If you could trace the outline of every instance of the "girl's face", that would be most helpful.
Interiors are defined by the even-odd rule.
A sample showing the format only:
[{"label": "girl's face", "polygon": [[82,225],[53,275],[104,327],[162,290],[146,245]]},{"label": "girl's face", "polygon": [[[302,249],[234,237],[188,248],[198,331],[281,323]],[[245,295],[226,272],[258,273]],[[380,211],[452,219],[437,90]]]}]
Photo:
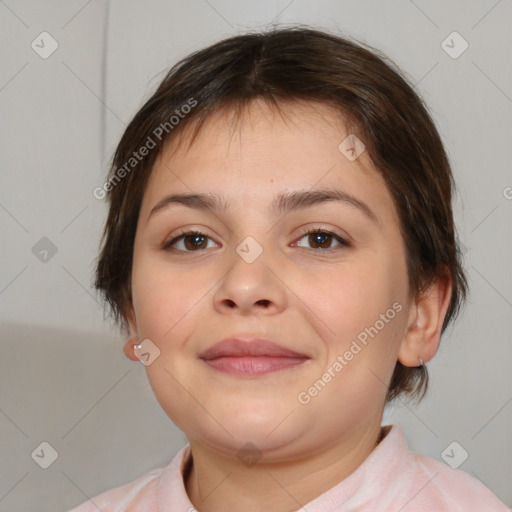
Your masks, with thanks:
[{"label": "girl's face", "polygon": [[[269,460],[291,458],[329,446],[358,429],[380,424],[387,390],[407,328],[409,307],[405,250],[393,201],[380,175],[372,165],[365,150],[359,156],[342,143],[348,135],[338,114],[325,105],[297,104],[286,106],[286,119],[258,100],[235,131],[228,113],[211,116],[191,148],[168,146],[155,164],[143,200],[135,239],[132,284],[135,330],[140,340],[150,339],[151,362],[145,368],[157,400],[176,425],[193,441],[232,457],[249,441]],[[306,356],[299,365],[260,375],[234,375],[217,370],[198,355],[225,337],[262,337]],[[171,202],[151,213],[156,204],[171,194],[208,194],[225,203],[226,209],[215,210]],[[319,201],[319,192],[329,190],[345,196],[346,200]],[[302,201],[283,201],[280,196],[306,195]],[[178,237],[196,229],[204,236]],[[273,209],[275,203],[293,208]]]}]

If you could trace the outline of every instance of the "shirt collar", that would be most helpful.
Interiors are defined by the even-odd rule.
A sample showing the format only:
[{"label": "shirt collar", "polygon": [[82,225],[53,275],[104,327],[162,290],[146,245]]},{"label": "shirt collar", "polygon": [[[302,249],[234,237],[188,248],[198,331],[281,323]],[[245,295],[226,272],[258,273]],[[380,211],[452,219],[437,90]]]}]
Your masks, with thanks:
[{"label": "shirt collar", "polygon": [[[334,486],[297,510],[312,512],[325,512],[338,510],[341,504],[349,505],[355,509],[364,508],[364,503],[374,499],[380,488],[389,490],[389,486],[396,478],[398,474],[407,475],[413,474],[414,456],[409,450],[402,430],[399,425],[389,425],[387,434],[384,438],[354,472]],[[178,512],[189,512],[195,510],[187,494],[184,482],[184,471],[190,459],[190,443],[181,448],[162,473],[158,482],[156,492],[158,512],[166,512],[170,510]]]}]

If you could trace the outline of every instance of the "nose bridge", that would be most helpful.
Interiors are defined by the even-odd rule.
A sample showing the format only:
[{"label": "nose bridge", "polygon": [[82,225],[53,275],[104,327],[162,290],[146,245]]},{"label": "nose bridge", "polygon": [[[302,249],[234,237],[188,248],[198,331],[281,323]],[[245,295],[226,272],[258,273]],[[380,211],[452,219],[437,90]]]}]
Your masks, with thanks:
[{"label": "nose bridge", "polygon": [[232,228],[232,232],[236,241],[234,247],[236,255],[243,261],[250,265],[257,261],[265,260],[266,256],[272,245],[271,240],[277,230],[271,229],[268,217],[268,213],[259,199],[253,195],[241,193],[239,202],[236,206],[237,209]]}]

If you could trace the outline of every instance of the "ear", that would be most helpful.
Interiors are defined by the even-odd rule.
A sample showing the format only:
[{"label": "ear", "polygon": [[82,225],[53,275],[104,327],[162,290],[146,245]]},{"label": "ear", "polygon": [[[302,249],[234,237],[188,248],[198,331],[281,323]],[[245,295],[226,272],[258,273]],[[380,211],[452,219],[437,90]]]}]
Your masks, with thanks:
[{"label": "ear", "polygon": [[137,332],[137,327],[133,305],[130,304],[127,322],[129,327],[129,331],[123,349],[125,356],[131,360],[135,361],[139,361],[134,352],[134,346],[140,343],[140,341]]},{"label": "ear", "polygon": [[426,362],[433,358],[439,347],[443,322],[450,303],[452,292],[452,282],[450,274],[447,273],[439,276],[433,284],[416,299],[415,303],[410,309],[407,331],[402,341],[398,355],[398,361],[408,367],[415,367],[420,366],[419,358]]}]

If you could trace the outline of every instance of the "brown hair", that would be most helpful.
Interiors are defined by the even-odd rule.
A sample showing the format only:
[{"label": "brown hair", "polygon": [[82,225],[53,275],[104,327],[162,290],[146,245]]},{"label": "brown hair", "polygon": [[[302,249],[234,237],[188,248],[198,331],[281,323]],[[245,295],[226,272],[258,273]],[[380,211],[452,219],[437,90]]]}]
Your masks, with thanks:
[{"label": "brown hair", "polygon": [[[373,163],[382,175],[392,196],[401,221],[401,232],[405,242],[410,294],[415,298],[438,277],[448,274],[452,281],[452,298],[443,323],[442,333],[456,316],[467,294],[467,283],[460,259],[460,253],[451,206],[454,183],[449,163],[439,134],[422,100],[403,76],[397,66],[377,49],[328,33],[299,25],[230,37],[188,56],[172,67],[155,92],[136,114],[126,129],[115,152],[107,181],[102,190],[106,192],[110,207],[102,239],[103,244],[97,265],[95,287],[101,291],[116,322],[127,332],[131,297],[131,275],[134,239],[142,198],[156,158],[165,144],[180,130],[193,121],[195,125],[194,138],[205,121],[216,108],[231,108],[241,117],[243,108],[256,98],[265,100],[274,106],[290,101],[320,102],[335,107],[353,128],[352,132],[363,141]],[[397,361],[387,395],[387,402],[404,393],[422,400],[429,385],[426,367],[406,367]],[[133,154],[145,146],[147,150],[143,158],[135,158]]]}]

